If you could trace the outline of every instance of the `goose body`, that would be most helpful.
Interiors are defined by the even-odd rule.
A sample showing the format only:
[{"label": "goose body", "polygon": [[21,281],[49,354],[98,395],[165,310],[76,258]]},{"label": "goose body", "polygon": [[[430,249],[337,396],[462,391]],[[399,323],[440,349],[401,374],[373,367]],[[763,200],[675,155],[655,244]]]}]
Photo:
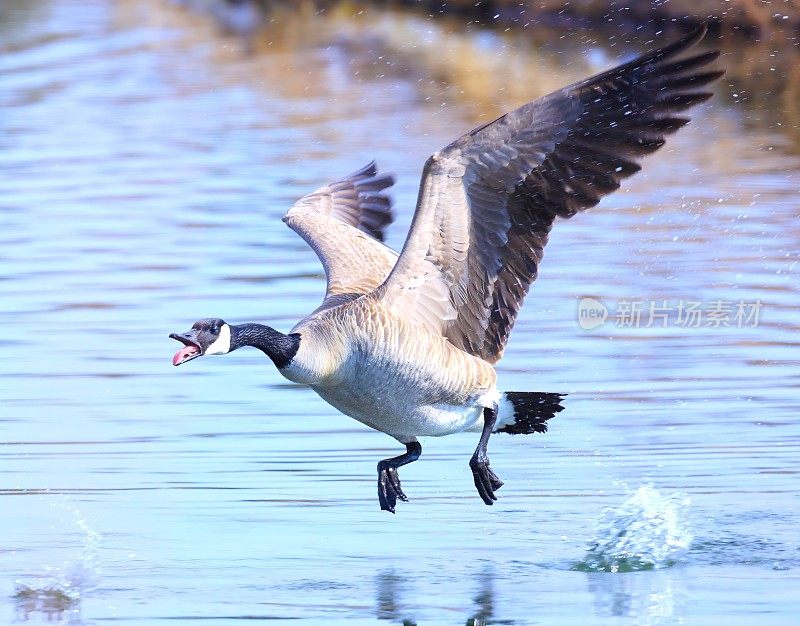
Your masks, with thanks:
[{"label": "goose body", "polygon": [[316,314],[299,323],[292,331],[302,337],[298,351],[290,364],[279,372],[292,381],[309,385],[326,401],[344,413],[371,427],[394,437],[403,443],[413,441],[415,436],[440,436],[471,429],[482,423],[482,410],[498,402],[495,370],[489,363],[456,348],[443,337],[425,328],[416,327],[394,314],[373,297],[365,296],[354,301]]},{"label": "goose body", "polygon": [[374,163],[301,199],[284,215],[284,222],[309,244],[324,266],[328,287],[322,304],[286,334],[260,324],[231,325],[219,319],[199,319],[187,333],[169,335],[184,345],[172,358],[175,366],[206,354],[223,354],[248,345],[263,350],[287,380],[307,385],[339,411],[406,444],[406,453],[378,463],[378,492],[381,509],[394,512],[397,499],[406,500],[396,469],[420,457],[419,436],[441,436],[466,430],[482,433],[470,463],[476,487],[485,504],[492,504],[502,483],[488,464],[487,445],[492,432],[524,433],[545,432],[546,422],[562,409],[559,394],[498,391],[494,364],[500,360],[525,295],[535,279],[551,227],[557,217],[568,218],[595,205],[641,168],[638,161],[664,144],[665,137],[690,121],[676,114],[711,96],[696,89],[720,77],[721,71],[700,71],[718,55],[715,51],[674,60],[704,37],[704,26],[672,44],[525,105],[466,134],[430,157],[425,165],[412,226],[400,255],[383,244],[383,230],[392,220],[391,204],[385,192],[394,182],[391,176],[379,175]]}]

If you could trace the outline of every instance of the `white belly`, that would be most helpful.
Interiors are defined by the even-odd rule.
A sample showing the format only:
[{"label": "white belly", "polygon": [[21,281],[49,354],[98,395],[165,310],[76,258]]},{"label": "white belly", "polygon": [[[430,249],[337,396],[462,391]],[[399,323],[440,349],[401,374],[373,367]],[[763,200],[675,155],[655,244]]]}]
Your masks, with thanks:
[{"label": "white belly", "polygon": [[344,308],[330,311],[323,320],[313,320],[301,328],[300,348],[291,363],[280,372],[290,380],[308,385],[330,404],[347,415],[375,429],[407,442],[418,436],[441,436],[482,426],[482,409],[497,402],[494,370],[489,364],[456,349],[443,338],[405,323],[388,315],[360,315],[357,308],[361,301],[357,300]]},{"label": "white belly", "polygon": [[394,400],[386,397],[377,397],[363,390],[355,393],[351,389],[339,388],[315,388],[316,392],[326,401],[343,413],[370,427],[390,435],[403,442],[407,442],[418,436],[442,436],[467,430],[481,429],[483,421],[483,407],[476,398],[475,402],[465,406],[442,404],[432,404],[422,405],[414,403],[412,398],[406,397]]}]

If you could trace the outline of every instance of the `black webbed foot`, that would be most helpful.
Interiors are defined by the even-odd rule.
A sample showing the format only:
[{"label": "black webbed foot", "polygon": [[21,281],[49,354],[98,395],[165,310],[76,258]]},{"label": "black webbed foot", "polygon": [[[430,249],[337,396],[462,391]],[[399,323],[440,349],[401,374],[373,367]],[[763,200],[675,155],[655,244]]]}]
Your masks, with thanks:
[{"label": "black webbed foot", "polygon": [[480,496],[486,505],[492,505],[497,499],[495,492],[501,488],[503,483],[490,467],[487,451],[488,441],[497,421],[497,406],[484,409],[484,424],[481,436],[475,452],[470,460],[469,464],[473,474],[474,482]]},{"label": "black webbed foot", "polygon": [[407,452],[400,456],[380,461],[377,466],[378,476],[378,493],[380,508],[394,514],[397,500],[409,501],[402,489],[397,468],[417,460],[421,453],[421,446],[418,442],[414,441],[406,444]]},{"label": "black webbed foot", "polygon": [[396,468],[385,465],[386,461],[381,461],[378,465],[378,493],[381,510],[385,510],[394,513],[397,499],[407,502],[408,498],[403,492]]},{"label": "black webbed foot", "polygon": [[498,499],[494,492],[502,487],[504,483],[492,470],[487,457],[482,460],[480,460],[474,455],[470,461],[470,467],[472,471],[474,482],[480,496],[486,505],[491,505]]}]

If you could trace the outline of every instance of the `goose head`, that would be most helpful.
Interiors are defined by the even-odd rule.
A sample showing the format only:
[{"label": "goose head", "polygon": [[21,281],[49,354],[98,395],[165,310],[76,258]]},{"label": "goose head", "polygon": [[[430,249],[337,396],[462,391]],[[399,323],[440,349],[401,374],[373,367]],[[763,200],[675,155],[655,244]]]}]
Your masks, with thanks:
[{"label": "goose head", "polygon": [[201,356],[206,355],[226,354],[231,351],[231,328],[224,320],[215,318],[201,319],[194,323],[189,331],[185,333],[173,333],[168,336],[182,343],[185,346],[176,352],[172,361],[174,366],[177,366]]}]

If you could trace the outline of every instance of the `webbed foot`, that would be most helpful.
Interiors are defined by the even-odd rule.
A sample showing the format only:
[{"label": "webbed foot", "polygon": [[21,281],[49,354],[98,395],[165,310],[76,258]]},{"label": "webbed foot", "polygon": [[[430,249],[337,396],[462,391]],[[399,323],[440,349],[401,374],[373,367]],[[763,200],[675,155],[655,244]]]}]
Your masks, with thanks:
[{"label": "webbed foot", "polygon": [[475,452],[471,458],[469,464],[473,474],[474,482],[480,496],[486,505],[492,505],[497,499],[495,492],[504,484],[490,467],[487,451],[488,441],[497,421],[497,406],[490,408],[484,408],[484,424],[481,436]]},{"label": "webbed foot", "polygon": [[395,513],[395,507],[398,499],[407,502],[408,498],[402,490],[397,468],[417,460],[421,453],[421,445],[416,440],[406,444],[407,452],[402,455],[380,461],[377,466],[378,476],[378,493],[380,508],[391,513]]},{"label": "webbed foot", "polygon": [[498,499],[494,492],[502,487],[504,483],[493,471],[490,466],[488,458],[480,460],[474,455],[471,459],[469,464],[473,474],[474,482],[480,496],[486,505],[491,505]]},{"label": "webbed foot", "polygon": [[386,465],[386,461],[381,461],[378,465],[378,493],[381,510],[389,511],[394,514],[397,499],[407,502],[408,498],[403,491],[396,468]]}]

